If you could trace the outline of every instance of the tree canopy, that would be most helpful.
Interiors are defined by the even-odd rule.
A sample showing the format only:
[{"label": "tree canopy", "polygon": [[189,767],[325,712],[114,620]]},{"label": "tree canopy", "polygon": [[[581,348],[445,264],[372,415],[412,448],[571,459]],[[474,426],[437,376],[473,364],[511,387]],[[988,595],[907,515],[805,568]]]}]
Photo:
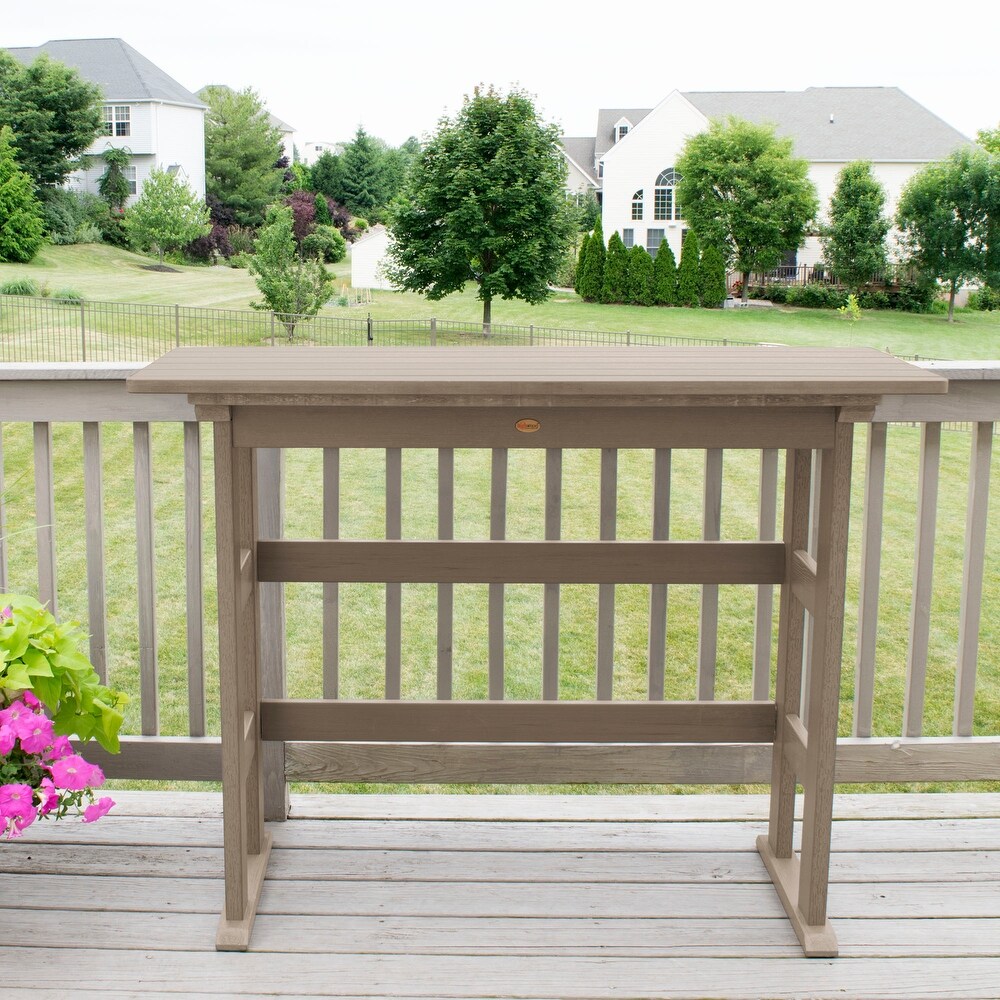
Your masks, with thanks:
[{"label": "tree canopy", "polygon": [[519,298],[533,304],[544,300],[560,266],[573,227],[564,196],[565,161],[561,154],[558,127],[541,121],[530,97],[519,90],[504,94],[492,88],[474,91],[454,118],[443,118],[429,143],[414,162],[403,199],[391,217],[390,279],[401,287],[426,294],[429,299],[438,300],[475,280],[483,307],[484,327],[490,323],[493,298]]},{"label": "tree canopy", "polygon": [[165,252],[178,249],[209,232],[211,228],[208,210],[187,185],[168,172],[153,168],[143,184],[141,196],[125,215],[125,229],[131,241],[142,249],[151,248],[156,249],[162,266]]},{"label": "tree canopy", "polygon": [[0,127],[0,262],[27,262],[33,259],[44,240],[44,226],[41,207],[35,195],[31,178],[19,168],[15,155],[12,129],[6,125]]},{"label": "tree canopy", "polygon": [[959,286],[969,280],[995,285],[1000,280],[1000,158],[968,146],[954,152],[947,160],[929,164],[913,175],[904,187],[897,209],[897,224],[913,263],[927,274],[948,284],[950,293],[948,319],[953,322],[955,297]]},{"label": "tree canopy", "polygon": [[19,150],[18,159],[21,168],[38,187],[59,185],[78,164],[78,158],[95,140],[102,125],[102,97],[99,87],[82,79],[76,71],[42,54],[28,66],[23,66],[7,52],[0,50],[0,126],[10,126]]},{"label": "tree canopy", "polygon": [[876,274],[884,271],[887,263],[886,244],[890,223],[884,213],[886,198],[884,190],[872,173],[871,163],[867,161],[856,161],[846,165],[838,175],[836,187],[830,203],[830,222],[824,229],[824,260],[840,281],[855,293]]},{"label": "tree canopy", "polygon": [[703,240],[718,247],[731,264],[743,274],[743,295],[746,300],[750,273],[769,270],[779,265],[785,253],[798,247],[818,209],[817,191],[808,177],[808,162],[792,155],[792,139],[775,137],[773,126],[755,124],[730,116],[727,121],[712,120],[708,129],[689,138],[675,167],[682,177],[676,193],[684,215]]},{"label": "tree canopy", "polygon": [[237,92],[226,86],[212,85],[198,93],[208,106],[205,122],[206,191],[209,202],[219,204],[228,220],[255,227],[262,223],[267,207],[277,199],[284,177],[284,168],[276,166],[282,153],[280,131],[271,125],[267,111],[258,94],[249,88]]}]

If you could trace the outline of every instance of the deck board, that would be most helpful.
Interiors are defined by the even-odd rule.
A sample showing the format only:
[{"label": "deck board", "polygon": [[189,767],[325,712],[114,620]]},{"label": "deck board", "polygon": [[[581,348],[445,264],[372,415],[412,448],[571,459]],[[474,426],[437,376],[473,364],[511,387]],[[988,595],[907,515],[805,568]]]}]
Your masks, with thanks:
[{"label": "deck board", "polygon": [[[307,818],[271,825],[276,843],[249,954],[215,953],[214,929],[222,899],[220,797],[210,794],[122,793],[121,810],[96,824],[38,824],[22,840],[0,845],[0,961],[5,969],[4,998],[152,998],[355,997],[682,998],[994,998],[1000,994],[1000,831],[996,795],[847,796],[837,800],[830,907],[842,951],[836,961],[804,959],[752,843],[763,826],[764,797],[565,797],[566,804],[523,797],[381,797],[295,796],[293,814],[352,818]],[[57,942],[51,928],[74,928]]]}]

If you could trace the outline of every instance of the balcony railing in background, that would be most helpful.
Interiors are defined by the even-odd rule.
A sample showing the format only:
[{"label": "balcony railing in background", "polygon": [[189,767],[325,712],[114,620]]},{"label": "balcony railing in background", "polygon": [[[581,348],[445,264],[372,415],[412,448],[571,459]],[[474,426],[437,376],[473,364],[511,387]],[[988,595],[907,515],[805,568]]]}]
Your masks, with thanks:
[{"label": "balcony railing in background", "polygon": [[[214,677],[214,583],[211,510],[202,476],[210,464],[192,406],[173,396],[127,395],[123,380],[138,364],[0,365],[0,489],[3,493],[4,441],[29,440],[32,459],[21,476],[7,457],[7,494],[34,495],[35,579],[14,572],[11,549],[26,550],[24,534],[4,539],[4,506],[0,501],[0,589],[29,587],[56,610],[67,603],[88,622],[91,658],[103,676],[114,668],[107,623],[109,602],[128,607],[137,651],[136,730],[117,759],[94,754],[113,777],[214,780],[221,774],[218,739],[209,734]],[[980,616],[985,594],[997,600],[1000,567],[985,554],[997,550],[996,526],[987,532],[990,494],[997,510],[996,482],[990,475],[994,421],[1000,419],[1000,363],[950,362],[931,366],[952,379],[949,395],[884,401],[865,435],[865,460],[856,462],[855,476],[864,482],[864,502],[851,527],[860,544],[851,732],[839,742],[837,778],[848,782],[1000,780],[1000,733],[972,736],[976,693],[996,705],[1000,668],[995,647],[986,663],[979,663]],[[385,747],[343,743],[332,772],[326,758],[324,776],[349,781],[381,759],[381,780],[442,781],[574,781],[573,764],[552,755],[540,769],[538,756],[516,747],[475,746],[459,759],[453,746],[408,747],[400,757],[382,757]],[[586,772],[605,781],[727,783],[767,782],[770,746],[722,744],[633,749],[625,770],[620,747],[594,747]],[[959,606],[932,614],[933,569],[941,489],[967,497]],[[913,574],[908,630],[888,640],[906,646],[906,676],[899,692],[879,674],[880,583],[889,571]],[[940,632],[952,633],[958,616],[952,722],[949,735],[923,736],[929,664]],[[263,585],[264,697],[283,697],[286,689],[285,597],[280,584]],[[322,587],[321,682],[323,697],[341,697],[351,657],[342,649],[338,586]],[[751,681],[754,698],[768,698],[771,683],[774,598],[771,586],[757,587]],[[720,639],[718,591],[704,587],[698,611],[698,698],[711,698]],[[282,536],[286,463],[282,452],[264,450],[258,462],[264,537]],[[388,585],[372,617],[384,615],[385,697],[399,697],[402,649],[400,584]],[[650,587],[646,697],[663,699],[668,587]],[[559,585],[546,585],[540,604],[544,617],[539,667],[543,699],[559,695]],[[438,698],[451,697],[455,595],[450,585],[438,585],[436,689]],[[488,515],[490,537],[504,537],[508,513],[508,469],[505,449],[493,451],[479,504]],[[337,449],[325,449],[316,505],[325,538],[340,535],[342,457]],[[920,425],[917,484],[887,477],[887,430],[890,423]],[[488,595],[489,640],[482,659],[490,697],[502,696],[505,600],[501,584]],[[759,454],[758,537],[773,539],[782,456],[771,449]],[[726,455],[716,448],[704,454],[702,537],[718,538]],[[614,671],[615,592],[608,585],[597,602],[597,678],[606,697]],[[286,760],[282,744],[268,745],[269,815],[282,814],[285,778],[316,777],[308,755]],[[388,449],[384,470],[385,538],[402,537],[404,523],[403,450]],[[455,530],[455,453],[443,448],[435,457],[436,501],[438,537],[451,538]],[[605,449],[600,458],[599,536],[617,537],[618,451]],[[158,595],[156,534],[172,519],[179,523],[167,557],[185,566],[183,597]],[[545,459],[544,538],[563,533],[562,453],[553,450]],[[668,538],[671,515],[661,501],[669,492],[672,452],[660,448],[653,457],[651,537]],[[72,545],[85,550],[74,576],[59,576],[56,542],[67,545],[61,505],[81,496],[84,508],[68,520],[85,526]],[[916,487],[915,548],[883,539],[884,510],[912,496]],[[112,463],[134,475],[134,515],[107,505],[103,478]],[[54,475],[55,458],[66,423],[82,428],[82,464],[69,478]],[[151,427],[172,424],[183,441],[181,462],[154,467]],[[942,425],[956,424],[970,437],[969,464],[941,463]],[[873,704],[894,696],[903,722],[896,734],[873,737]],[[135,563],[108,566],[108,532],[135,535]],[[187,735],[162,736],[161,705],[187,702]],[[163,509],[158,484],[184,482],[178,509]],[[165,644],[185,644],[180,668],[163,669]],[[110,425],[131,427],[131,443],[110,451]]]}]

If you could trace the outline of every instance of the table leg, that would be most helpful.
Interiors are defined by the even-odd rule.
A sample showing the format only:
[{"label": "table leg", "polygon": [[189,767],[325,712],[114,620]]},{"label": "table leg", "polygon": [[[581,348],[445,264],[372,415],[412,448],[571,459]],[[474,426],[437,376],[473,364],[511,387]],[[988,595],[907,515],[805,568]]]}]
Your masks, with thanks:
[{"label": "table leg", "polygon": [[223,788],[223,827],[225,870],[225,905],[217,931],[217,950],[247,950],[270,849],[270,835],[264,831],[259,712],[259,647],[255,553],[257,533],[257,506],[255,456],[252,449],[234,447],[231,422],[221,421],[214,423],[217,532],[219,653]]}]

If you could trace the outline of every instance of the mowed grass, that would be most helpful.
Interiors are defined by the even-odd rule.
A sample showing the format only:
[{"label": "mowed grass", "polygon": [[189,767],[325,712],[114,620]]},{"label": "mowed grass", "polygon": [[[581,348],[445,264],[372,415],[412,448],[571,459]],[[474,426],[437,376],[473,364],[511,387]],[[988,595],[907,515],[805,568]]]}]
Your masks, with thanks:
[{"label": "mowed grass", "polygon": [[[595,331],[612,331],[669,337],[688,337],[800,345],[868,346],[900,355],[955,359],[994,359],[1000,356],[1000,314],[959,312],[955,323],[948,324],[944,316],[869,311],[854,325],[834,311],[777,307],[769,309],[719,310],[648,308],[585,303],[571,292],[556,292],[545,302],[534,307],[517,300],[494,302],[493,322]],[[258,294],[252,278],[245,270],[175,265],[175,274],[147,270],[152,259],[100,244],[64,247],[47,247],[28,265],[0,264],[0,283],[27,275],[55,290],[71,286],[90,300],[246,310]],[[434,303],[417,294],[375,291],[371,305],[342,307],[330,302],[322,315],[360,320],[369,313],[377,320],[430,319],[478,322],[483,308],[470,284],[465,290]],[[350,284],[349,260],[332,267],[339,291]],[[308,325],[303,325],[296,336],[308,339]]]},{"label": "mowed grass", "polygon": [[[913,567],[919,428],[890,427],[875,700],[874,734],[889,737],[901,733]],[[182,437],[179,425],[153,426],[160,726],[165,735],[187,733],[187,708]],[[924,734],[947,735],[951,731],[970,440],[967,431],[944,432]],[[128,425],[106,424],[103,433],[110,681],[132,695],[125,730],[139,732],[135,511],[131,434]],[[54,437],[60,615],[87,621],[81,433],[80,425],[56,424]],[[380,697],[384,692],[384,586],[358,584],[341,587],[341,697]],[[10,422],[3,427],[10,589],[33,593],[37,588],[30,425]],[[1000,517],[1000,450],[995,450],[975,717],[976,735],[1000,733]],[[541,696],[541,586],[508,586],[505,598],[505,695],[511,699]],[[595,683],[597,586],[565,586],[563,590],[560,650],[561,696],[593,698]],[[716,692],[720,699],[749,697],[752,666],[754,587],[721,587]],[[316,698],[322,689],[320,585],[286,587],[289,695]],[[342,454],[341,537],[384,538],[384,453],[346,449]],[[436,597],[433,585],[403,586],[403,697],[434,698],[436,662]],[[481,699],[487,692],[487,587],[463,584],[455,588],[454,696]],[[649,587],[620,585],[616,591],[615,698],[640,699],[645,696]],[[666,697],[692,700],[696,690],[700,587],[674,586],[669,591]],[[860,548],[865,429],[857,432],[843,666],[840,733],[851,732]],[[541,539],[544,520],[544,456],[541,451],[510,452],[508,538]],[[570,450],[564,458],[564,538],[598,538],[599,452]],[[723,539],[751,539],[757,532],[759,453],[726,452],[723,497]],[[318,451],[287,452],[287,538],[321,536],[321,456]],[[489,538],[489,452],[460,449],[456,454],[456,538]],[[623,450],[619,458],[618,537],[626,540],[651,537],[652,453]],[[419,539],[436,537],[436,460],[433,451],[403,452],[403,537]],[[203,427],[205,611],[209,733],[218,733],[211,436]],[[701,533],[704,451],[674,451],[670,537],[695,540]],[[561,791],[594,791],[594,786],[572,786]]]}]

